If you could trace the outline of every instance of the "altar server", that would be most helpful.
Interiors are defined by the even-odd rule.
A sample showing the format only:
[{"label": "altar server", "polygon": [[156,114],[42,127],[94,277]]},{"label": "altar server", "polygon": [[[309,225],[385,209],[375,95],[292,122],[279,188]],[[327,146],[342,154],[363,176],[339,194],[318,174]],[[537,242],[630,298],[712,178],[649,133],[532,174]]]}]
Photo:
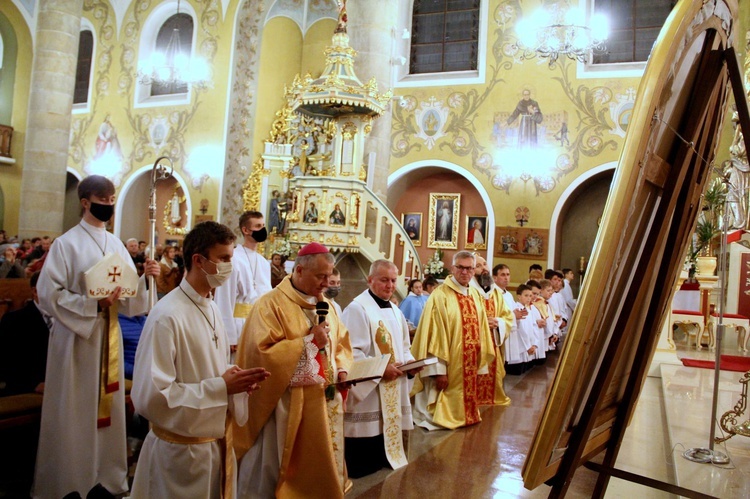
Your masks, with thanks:
[{"label": "altar server", "polygon": [[135,410],[149,420],[151,427],[141,450],[133,485],[131,498],[233,498],[235,493],[236,463],[231,444],[231,412],[242,425],[247,420],[247,394],[270,374],[262,368],[244,370],[228,364],[229,349],[217,307],[210,298],[211,290],[220,287],[231,273],[234,235],[228,227],[211,221],[197,224],[184,239],[184,255],[187,275],[177,288],[160,300],[148,316],[136,355],[132,394]]},{"label": "altar server", "polygon": [[93,487],[116,495],[128,491],[123,354],[117,312],[132,316],[147,312],[146,276],[159,276],[160,268],[156,261],[148,259],[144,265],[145,273],[138,281],[137,297],[120,299],[120,287],[103,299],[88,297],[84,273],[109,254],[116,253],[135,271],[132,259],[122,242],[106,230],[106,224],[114,214],[115,186],[104,176],[92,175],[81,181],[78,187],[78,195],[83,211],[82,221],[54,241],[48,253],[37,284],[40,307],[54,319],[50,337],[35,475],[32,497],[59,499],[70,493],[78,493],[85,497]]}]

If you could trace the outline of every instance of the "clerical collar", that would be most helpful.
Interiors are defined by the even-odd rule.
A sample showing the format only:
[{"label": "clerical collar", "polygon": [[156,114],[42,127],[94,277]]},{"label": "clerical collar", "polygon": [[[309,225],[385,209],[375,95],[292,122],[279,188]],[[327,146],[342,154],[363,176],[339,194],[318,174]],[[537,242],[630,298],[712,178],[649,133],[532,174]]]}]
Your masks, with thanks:
[{"label": "clerical collar", "polygon": [[451,278],[453,283],[463,295],[468,296],[469,292],[469,288],[468,286],[464,286],[458,282],[454,275],[449,277]]},{"label": "clerical collar", "polygon": [[381,309],[390,308],[392,308],[392,304],[390,301],[381,299],[381,298],[375,295],[372,291],[368,289],[369,294],[378,305]]}]

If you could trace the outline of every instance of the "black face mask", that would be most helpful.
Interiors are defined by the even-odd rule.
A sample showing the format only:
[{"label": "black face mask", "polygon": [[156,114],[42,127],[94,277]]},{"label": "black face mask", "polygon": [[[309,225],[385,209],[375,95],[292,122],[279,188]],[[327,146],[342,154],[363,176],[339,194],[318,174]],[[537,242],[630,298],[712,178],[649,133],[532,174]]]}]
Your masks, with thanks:
[{"label": "black face mask", "polygon": [[92,215],[97,219],[103,222],[109,221],[112,217],[114,213],[114,205],[108,205],[92,202],[91,201],[89,210]]},{"label": "black face mask", "polygon": [[341,288],[339,287],[328,287],[324,292],[324,294],[327,298],[332,299],[338,296]]},{"label": "black face mask", "polygon": [[265,227],[264,227],[259,230],[252,231],[250,235],[255,241],[259,243],[264,242],[267,238],[267,231]]}]

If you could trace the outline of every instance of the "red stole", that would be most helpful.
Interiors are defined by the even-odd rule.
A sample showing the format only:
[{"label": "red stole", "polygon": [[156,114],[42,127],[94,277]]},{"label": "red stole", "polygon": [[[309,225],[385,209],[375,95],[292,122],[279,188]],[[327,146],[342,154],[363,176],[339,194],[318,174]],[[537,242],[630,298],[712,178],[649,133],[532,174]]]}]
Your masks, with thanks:
[{"label": "red stole", "polygon": [[[495,384],[497,361],[497,355],[494,360],[488,365],[489,373],[478,375],[478,403],[481,405],[494,405],[494,400]],[[492,297],[489,299],[485,299],[484,302],[488,318],[497,317],[495,302]],[[495,336],[493,333],[493,343],[494,345]],[[497,344],[493,346],[497,349]]]},{"label": "red stole", "polygon": [[460,293],[456,293],[462,320],[463,352],[463,387],[465,418],[465,425],[475,424],[481,421],[479,414],[477,372],[481,351],[478,318],[474,300],[471,295],[465,296]]}]

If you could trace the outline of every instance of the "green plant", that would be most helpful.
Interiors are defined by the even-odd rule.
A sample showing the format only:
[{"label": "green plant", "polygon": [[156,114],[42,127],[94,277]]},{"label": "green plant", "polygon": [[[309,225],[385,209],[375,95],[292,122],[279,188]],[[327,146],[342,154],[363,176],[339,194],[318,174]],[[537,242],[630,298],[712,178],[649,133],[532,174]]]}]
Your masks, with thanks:
[{"label": "green plant", "polygon": [[697,256],[713,256],[712,242],[721,232],[721,220],[723,213],[724,204],[726,197],[726,187],[720,178],[713,179],[704,193],[702,210],[699,215],[695,230],[695,244],[691,244],[691,250],[689,256],[691,262],[694,262]]}]

